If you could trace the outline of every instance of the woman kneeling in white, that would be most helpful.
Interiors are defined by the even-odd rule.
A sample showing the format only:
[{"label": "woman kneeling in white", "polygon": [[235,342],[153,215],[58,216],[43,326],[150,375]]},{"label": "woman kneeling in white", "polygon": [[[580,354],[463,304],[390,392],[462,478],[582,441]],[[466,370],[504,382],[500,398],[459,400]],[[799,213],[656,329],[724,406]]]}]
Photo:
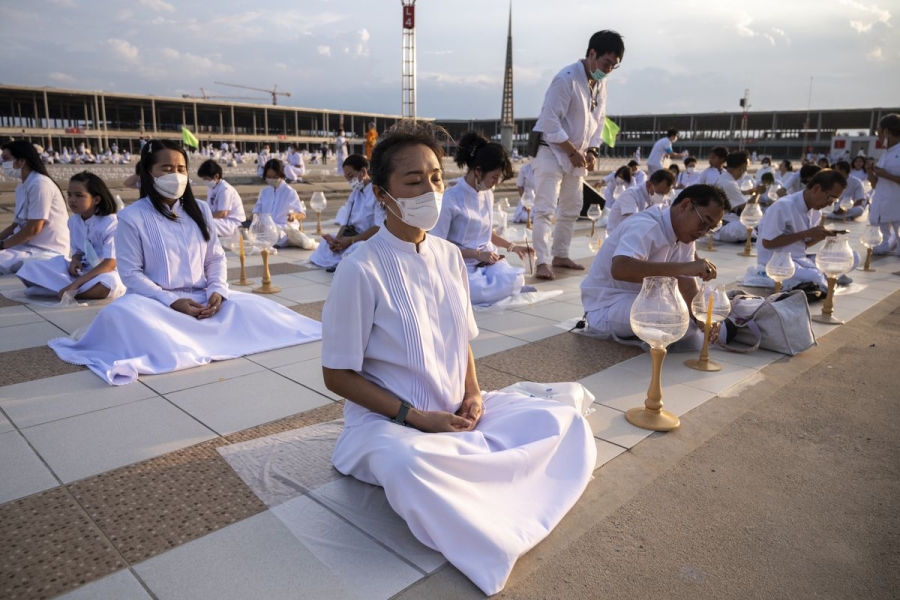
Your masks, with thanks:
[{"label": "woman kneeling in white", "polygon": [[362,155],[352,154],[344,162],[342,168],[345,179],[350,183],[352,190],[346,205],[345,225],[341,228],[336,236],[324,235],[323,241],[310,257],[309,262],[333,272],[342,259],[350,255],[360,244],[373,236],[384,222],[384,212],[374,195],[368,171],[369,161]]},{"label": "woman kneeling in white", "polygon": [[116,204],[107,186],[99,176],[86,171],[75,175],[70,179],[67,192],[69,209],[74,213],[68,222],[72,258],[69,262],[62,255],[46,260],[29,260],[17,271],[17,275],[28,287],[25,293],[31,296],[46,295],[55,295],[62,299],[67,293],[78,299],[92,300],[119,297],[126,291],[116,269],[114,235],[117,227]]},{"label": "woman kneeling in white", "polygon": [[468,169],[466,175],[444,194],[440,217],[431,234],[449,241],[458,246],[465,260],[472,304],[483,306],[489,306],[507,297],[519,294],[524,284],[524,269],[511,266],[498,252],[498,248],[515,253],[524,259],[533,249],[511,243],[493,231],[493,186],[515,175],[509,157],[501,144],[490,142],[478,133],[468,132],[458,141],[457,165]]},{"label": "woman kneeling in white", "polygon": [[294,225],[301,223],[306,218],[306,210],[296,191],[285,182],[285,174],[282,162],[277,159],[270,159],[264,165],[264,173],[266,185],[260,192],[258,199],[253,209],[253,214],[271,214],[276,225],[282,230],[282,235],[274,247],[295,246],[310,250],[315,248],[315,242],[299,231],[299,227]]},{"label": "woman kneeling in white", "polygon": [[376,196],[387,209],[385,226],[342,263],[335,276],[323,313],[323,374],[327,388],[347,399],[344,410],[345,426],[334,451],[333,464],[341,472],[384,489],[392,508],[404,519],[418,540],[442,554],[488,595],[501,591],[517,559],[547,536],[580,497],[593,471],[596,449],[589,425],[577,410],[559,402],[504,391],[481,394],[469,342],[478,332],[469,301],[465,264],[456,246],[427,233],[436,223],[440,210],[442,187],[441,146],[430,123],[401,121],[385,134],[374,149],[370,167]]},{"label": "woman kneeling in white", "polygon": [[322,339],[320,324],[259,296],[228,291],[226,259],[215,232],[208,204],[196,201],[188,183],[186,152],[175,142],[153,140],[143,147],[141,161],[141,199],[120,212],[115,241],[119,271],[128,293],[100,311],[80,339],[58,338],[49,343],[63,361],[87,366],[107,382],[118,385],[134,382],[139,374],[165,373],[241,356]]}]

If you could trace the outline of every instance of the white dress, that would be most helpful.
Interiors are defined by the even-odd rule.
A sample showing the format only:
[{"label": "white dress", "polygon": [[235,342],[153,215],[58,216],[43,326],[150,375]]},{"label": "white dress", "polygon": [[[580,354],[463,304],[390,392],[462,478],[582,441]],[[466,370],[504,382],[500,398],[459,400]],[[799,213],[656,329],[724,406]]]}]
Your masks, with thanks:
[{"label": "white dress", "polygon": [[[874,254],[885,254],[892,251],[897,251],[900,246],[900,230],[900,184],[890,181],[885,178],[879,178],[875,187],[869,209],[869,223],[880,227],[884,238],[882,243],[873,249]],[[900,176],[900,142],[887,149],[879,159],[876,165],[894,176]]]},{"label": "white dress", "polygon": [[[85,365],[110,384],[119,385],[134,382],[140,374],[166,373],[251,354],[321,340],[321,325],[261,296],[229,291],[226,281],[227,266],[225,256],[211,225],[213,219],[206,203],[198,202],[210,230],[210,240],[206,241],[194,221],[182,212],[180,203],[175,205],[176,222],[163,217],[146,197],[119,212],[119,224],[115,235],[118,269],[129,292],[100,311],[80,339],[58,338],[49,343],[63,361]],[[200,320],[174,310],[169,306],[180,298],[190,298],[203,305],[214,292],[225,298],[218,313],[208,319]]]},{"label": "white dress", "polygon": [[234,187],[221,178],[213,188],[208,190],[207,200],[212,212],[227,211],[227,215],[223,218],[213,219],[218,238],[227,238],[233,235],[236,230],[247,219],[240,195]]},{"label": "white dress", "polygon": [[343,173],[343,163],[347,156],[347,142],[345,136],[338,136],[336,139],[336,171],[339,175]]},{"label": "white dress", "polygon": [[[495,252],[499,249],[491,242],[493,226],[493,192],[489,190],[478,192],[468,184],[464,178],[460,178],[455,186],[444,192],[440,215],[431,235],[450,241],[461,249],[477,250],[481,252]],[[524,269],[512,266],[504,259],[488,266],[474,258],[465,259],[472,304],[483,306],[490,306],[507,297],[518,295],[524,285]]]},{"label": "white dress", "polygon": [[[517,176],[516,187],[523,187],[526,194],[529,190],[533,193],[535,192],[533,167],[530,162],[521,167]],[[527,212],[524,207],[520,198],[511,221],[517,223],[526,223],[527,219]]]},{"label": "white dress", "polygon": [[[374,226],[381,226],[385,221],[385,211],[377,201],[373,192],[371,183],[367,183],[364,188],[354,190],[351,194],[346,205],[349,224],[354,226],[358,233],[362,233]],[[357,250],[362,242],[356,242],[340,253],[333,252],[327,242],[322,241],[313,252],[309,259],[314,265],[327,269],[336,267],[342,260]]]},{"label": "white dress", "polygon": [[[79,215],[73,215],[68,222],[72,255],[80,254],[82,258],[82,272],[87,273],[103,260],[116,259],[114,237],[117,226],[117,215],[110,215],[94,215],[85,220]],[[76,280],[68,273],[68,262],[64,256],[60,255],[46,260],[29,260],[18,270],[17,275],[29,288],[27,292],[31,295],[55,295]],[[116,269],[96,276],[78,288],[76,295],[84,292],[99,284],[107,288],[109,292],[107,298],[114,299],[125,293],[125,288]]]},{"label": "white dress", "polygon": [[[257,202],[252,210],[253,214],[271,214],[276,225],[282,229],[289,227],[287,218],[290,213],[299,213],[306,214],[305,204],[300,200],[296,191],[282,179],[277,188],[266,185],[260,192]],[[286,232],[274,246],[283,247],[289,244]]]},{"label": "white dress", "polygon": [[0,274],[16,273],[25,261],[36,258],[50,258],[56,255],[65,255],[69,250],[69,232],[67,226],[68,212],[61,191],[50,178],[33,171],[26,179],[15,188],[15,202],[13,222],[16,226],[13,235],[19,231],[30,220],[44,220],[43,229],[28,242],[6,249],[0,250]]},{"label": "white dress", "polygon": [[[333,465],[341,472],[368,483],[382,486],[393,509],[404,519],[419,542],[438,551],[488,595],[501,591],[517,559],[547,536],[580,497],[591,476],[597,450],[589,426],[577,410],[560,403],[509,392],[484,392],[484,417],[472,432],[430,434],[397,424],[350,401],[344,405],[345,427],[334,450]],[[457,411],[461,404],[468,361],[468,343],[478,332],[469,302],[464,263],[456,247],[429,234],[419,246],[399,240],[384,227],[338,268],[323,313],[322,366],[332,369],[350,369],[421,410]]]}]

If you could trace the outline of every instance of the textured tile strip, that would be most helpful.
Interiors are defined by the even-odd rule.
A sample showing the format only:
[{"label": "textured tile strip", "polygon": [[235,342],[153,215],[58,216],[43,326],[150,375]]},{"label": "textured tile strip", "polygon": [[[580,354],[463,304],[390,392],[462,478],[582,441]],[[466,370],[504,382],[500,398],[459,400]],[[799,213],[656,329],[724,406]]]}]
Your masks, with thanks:
[{"label": "textured tile strip", "polygon": [[85,370],[83,366],[72,365],[59,359],[53,350],[44,345],[35,347],[0,353],[0,387]]},{"label": "textured tile strip", "polygon": [[[312,270],[311,268],[291,263],[272,263],[269,265],[270,275],[289,274]],[[263,276],[263,265],[245,266],[246,277],[251,278],[258,278]],[[228,276],[229,280],[234,279],[238,279],[240,275],[240,267],[233,267],[228,269]],[[237,265],[240,262],[235,261]]]},{"label": "textured tile strip", "polygon": [[238,443],[316,424],[341,418],[343,409],[343,401],[331,403],[302,413],[231,434],[225,437],[230,443]]},{"label": "textured tile strip", "polygon": [[317,321],[321,321],[322,317],[322,313],[325,301],[314,302],[301,304],[289,307],[292,310],[304,316],[308,317]]},{"label": "textured tile strip", "polygon": [[7,298],[0,293],[0,307],[4,307],[17,306],[22,305],[22,303]]}]

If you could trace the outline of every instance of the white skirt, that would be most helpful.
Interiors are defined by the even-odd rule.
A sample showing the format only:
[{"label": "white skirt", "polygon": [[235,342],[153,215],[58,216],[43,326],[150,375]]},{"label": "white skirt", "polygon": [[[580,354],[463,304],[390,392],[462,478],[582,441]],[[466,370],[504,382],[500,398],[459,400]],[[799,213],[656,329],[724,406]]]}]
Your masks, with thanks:
[{"label": "white skirt", "polygon": [[484,393],[484,415],[474,432],[429,434],[382,419],[343,429],[332,460],[338,471],[368,483],[382,486],[392,508],[404,519],[419,542],[439,552],[489,596],[502,590],[517,559],[545,538],[574,505],[590,481],[596,458],[595,442],[589,425],[577,410],[556,401],[503,391]]},{"label": "white skirt", "polygon": [[[16,274],[29,288],[30,295],[55,295],[76,280],[68,273],[68,261],[62,255],[44,260],[30,260],[21,267]],[[78,288],[76,295],[84,292],[99,284],[107,288],[109,292],[108,299],[115,299],[125,293],[125,288],[117,271],[112,271],[96,276]]]},{"label": "white skirt", "polygon": [[357,242],[348,247],[340,253],[333,252],[326,241],[322,240],[312,254],[309,259],[312,264],[325,269],[332,268],[336,268],[342,259],[348,257],[366,241]]},{"label": "white skirt", "polygon": [[42,260],[61,255],[56,253],[23,244],[9,249],[0,250],[0,275],[17,273],[26,261],[38,259]]},{"label": "white skirt", "polygon": [[[66,362],[86,366],[110,384],[121,385],[134,382],[139,375],[167,373],[203,365],[215,360],[225,360],[275,349],[321,340],[321,323],[300,315],[272,301],[257,295],[232,291],[215,316],[202,320],[181,313],[155,300],[135,294],[127,294],[100,311],[83,335],[51,340],[48,345]],[[206,293],[182,294],[202,304],[206,304]]]},{"label": "white skirt", "polygon": [[505,298],[519,294],[524,284],[524,269],[512,266],[505,260],[501,260],[493,264],[482,267],[467,265],[467,271],[469,283],[471,301],[473,305],[482,306],[490,306]]}]

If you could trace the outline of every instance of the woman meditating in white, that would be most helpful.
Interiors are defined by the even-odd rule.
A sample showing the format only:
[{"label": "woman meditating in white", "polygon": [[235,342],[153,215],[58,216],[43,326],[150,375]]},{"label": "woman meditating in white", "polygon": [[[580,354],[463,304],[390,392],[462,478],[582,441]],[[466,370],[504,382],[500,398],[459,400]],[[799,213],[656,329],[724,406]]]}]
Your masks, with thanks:
[{"label": "woman meditating in white", "polygon": [[58,338],[49,343],[63,361],[87,366],[107,382],[118,385],[134,382],[138,375],[164,373],[321,339],[321,325],[260,296],[229,291],[226,281],[227,266],[224,252],[219,244],[208,204],[195,201],[187,176],[188,161],[185,151],[176,142],[153,140],[143,147],[141,159],[141,199],[119,212],[115,241],[118,271],[128,293],[100,311],[80,339]]},{"label": "woman meditating in white", "polygon": [[507,297],[519,294],[524,284],[524,269],[511,266],[499,252],[514,252],[524,259],[533,249],[511,243],[493,231],[493,186],[515,175],[509,157],[501,144],[490,142],[478,133],[468,132],[458,141],[457,165],[468,169],[466,175],[444,194],[439,220],[430,234],[449,241],[458,246],[465,261],[472,303],[481,306],[489,306]]},{"label": "woman meditating in white", "polygon": [[[392,508],[404,519],[418,540],[442,554],[488,595],[501,591],[517,559],[547,536],[580,497],[592,473],[597,450],[589,426],[576,409],[558,402],[504,391],[481,394],[469,342],[478,332],[470,306],[465,263],[456,246],[426,233],[437,223],[443,188],[441,161],[443,153],[432,123],[401,121],[383,136],[374,150],[370,170],[377,199],[387,208],[385,226],[340,265],[324,308],[322,363],[326,387],[348,400],[344,406],[345,427],[334,450],[333,465],[341,472],[384,489]],[[576,384],[561,384],[578,393],[587,393]]]}]

